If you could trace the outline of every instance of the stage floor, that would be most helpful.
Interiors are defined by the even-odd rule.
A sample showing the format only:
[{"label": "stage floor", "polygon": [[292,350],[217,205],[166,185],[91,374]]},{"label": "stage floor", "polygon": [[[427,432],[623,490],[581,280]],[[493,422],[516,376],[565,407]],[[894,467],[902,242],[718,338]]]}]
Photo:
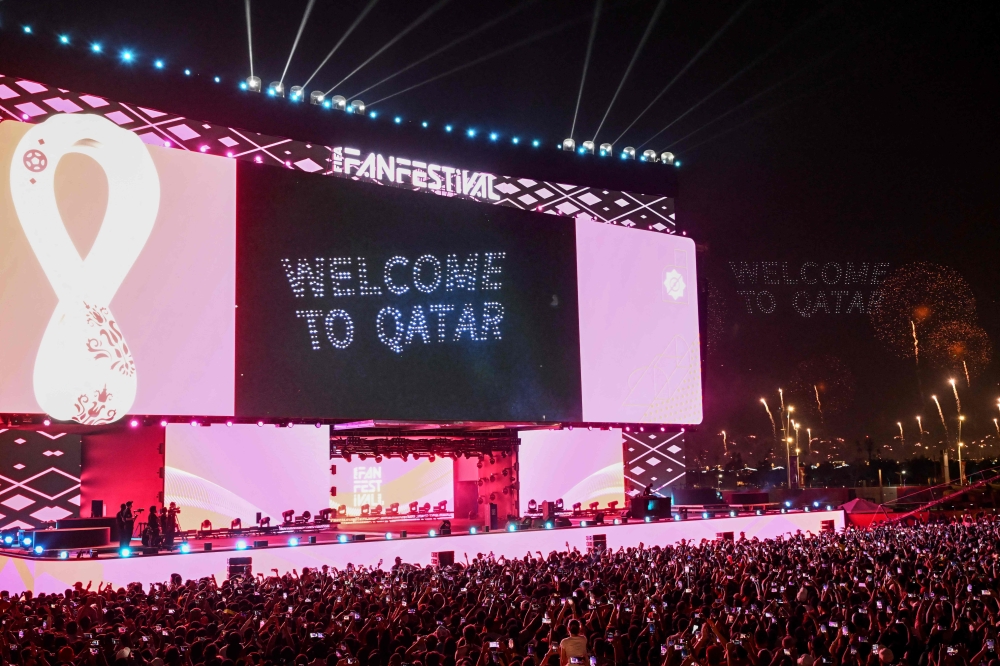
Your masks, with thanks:
[{"label": "stage floor", "polygon": [[[452,536],[429,536],[428,531],[438,524],[419,520],[412,530],[399,523],[391,525],[346,526],[317,533],[317,544],[310,544],[302,536],[298,545],[289,545],[290,535],[259,537],[269,541],[268,548],[236,550],[236,540],[212,539],[213,549],[206,552],[200,542],[192,541],[190,553],[177,553],[74,559],[35,558],[26,553],[0,552],[0,589],[15,593],[31,590],[36,593],[62,592],[78,581],[95,589],[99,582],[109,582],[118,587],[133,582],[166,582],[174,572],[189,580],[214,575],[221,581],[226,577],[229,557],[251,557],[253,572],[271,575],[276,568],[280,573],[325,565],[342,568],[348,564],[390,567],[397,556],[407,563],[430,564],[433,552],[452,551],[458,563],[485,553],[511,558],[573,548],[586,551],[588,536],[605,535],[608,548],[673,544],[683,540],[716,539],[730,531],[735,538],[775,538],[799,532],[821,532],[825,521],[832,521],[834,529],[844,529],[844,512],[837,510],[747,516],[648,523],[632,522],[621,525],[605,524],[510,532],[502,531],[469,533],[469,521],[452,521]],[[364,541],[338,542],[339,534],[363,534]],[[401,529],[407,529],[407,538],[400,537]],[[247,537],[250,546],[255,537]]]}]

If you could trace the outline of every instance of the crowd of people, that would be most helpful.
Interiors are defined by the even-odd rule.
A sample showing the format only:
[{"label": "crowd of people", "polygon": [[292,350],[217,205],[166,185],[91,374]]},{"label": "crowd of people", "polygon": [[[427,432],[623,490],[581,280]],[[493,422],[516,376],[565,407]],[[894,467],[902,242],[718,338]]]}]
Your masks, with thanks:
[{"label": "crowd of people", "polygon": [[440,569],[400,562],[387,566],[271,572],[230,579],[173,580],[123,588],[82,582],[60,594],[0,594],[3,662],[31,666],[543,666],[634,664],[672,666],[890,666],[997,666],[1000,523],[985,519],[975,522],[791,535],[784,539],[686,542],[586,553],[573,549],[506,560],[482,553]]}]

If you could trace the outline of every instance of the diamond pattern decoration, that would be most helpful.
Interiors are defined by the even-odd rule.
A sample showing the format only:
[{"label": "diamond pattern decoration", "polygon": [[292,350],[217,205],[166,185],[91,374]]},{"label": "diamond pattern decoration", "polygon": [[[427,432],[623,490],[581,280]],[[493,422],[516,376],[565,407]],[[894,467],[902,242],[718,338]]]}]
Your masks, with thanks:
[{"label": "diamond pattern decoration", "polygon": [[623,457],[626,494],[632,497],[650,485],[654,494],[668,495],[670,486],[684,486],[685,466],[683,451],[685,436],[684,432],[643,434],[623,432]]},{"label": "diamond pattern decoration", "polygon": [[[98,96],[67,91],[37,83],[0,75],[0,116],[40,123],[53,114],[78,112],[86,108],[99,109],[109,119],[137,134],[146,144],[176,149],[221,154],[237,159],[338,177],[345,177],[333,168],[334,157],[343,152],[343,147],[329,147],[212,124],[161,111],[108,100]],[[486,199],[482,196],[452,195],[486,204],[508,206],[547,214],[574,216],[579,220],[592,221],[672,234],[677,230],[673,200],[664,196],[605,190],[562,183],[548,183],[494,173],[493,189],[501,197],[499,201]],[[413,189],[408,182],[389,186]]]},{"label": "diamond pattern decoration", "polygon": [[[29,529],[41,527],[51,521],[80,514],[81,436],[74,434],[54,433],[26,430],[0,430],[0,506],[4,515],[0,520],[0,529],[22,528]],[[59,449],[52,449],[53,440],[58,440]]]}]

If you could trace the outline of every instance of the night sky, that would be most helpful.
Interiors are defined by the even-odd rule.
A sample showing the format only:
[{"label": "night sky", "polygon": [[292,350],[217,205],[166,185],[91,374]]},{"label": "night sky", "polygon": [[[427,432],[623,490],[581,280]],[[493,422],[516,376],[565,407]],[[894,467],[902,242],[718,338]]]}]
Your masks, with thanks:
[{"label": "night sky", "polygon": [[[677,208],[680,227],[697,240],[706,311],[706,419],[695,438],[697,446],[720,454],[723,428],[733,437],[770,435],[770,424],[759,400],[763,396],[776,411],[780,386],[814,435],[891,443],[902,420],[908,443],[917,437],[915,416],[922,413],[927,441],[943,438],[943,429],[929,395],[937,394],[953,430],[957,411],[947,378],[956,378],[966,417],[966,440],[995,436],[1000,374],[992,348],[1000,333],[997,309],[1000,183],[997,111],[1000,7],[994,3],[912,2],[781,2],[774,0],[667,1],[596,140],[673,151],[682,162]],[[539,138],[552,148],[570,132],[590,26],[591,2],[560,0],[513,2],[452,0],[332,92],[352,95],[498,16],[524,5],[508,19],[360,96],[369,103],[552,28],[565,27],[529,44],[375,105],[381,113]],[[140,67],[162,57],[169,67],[191,67],[206,79],[217,74],[233,84],[250,73],[243,2],[59,2],[48,0],[0,0],[0,40],[31,26],[37,40],[67,34],[75,44],[100,40],[108,54],[131,48]],[[869,312],[883,278],[916,261],[948,267],[947,288],[928,298],[944,311],[953,292],[968,307],[962,325],[982,332],[969,386],[955,354],[931,358],[937,329],[927,325],[922,369],[877,338]],[[657,5],[657,0],[607,0],[603,6],[574,138],[592,138]],[[327,91],[435,3],[429,0],[380,0],[307,88]],[[252,2],[254,71],[266,84],[281,77],[307,1]],[[287,86],[304,82],[368,2],[317,0],[285,79]],[[731,24],[630,130],[627,126],[731,18]],[[752,63],[752,67],[645,146],[647,140]],[[823,415],[816,406],[812,386],[822,387]],[[976,303],[971,315],[963,289],[970,289]],[[939,335],[938,351],[957,348]],[[4,62],[4,72],[17,75],[16,62]],[[113,60],[93,60],[113,74]]]}]

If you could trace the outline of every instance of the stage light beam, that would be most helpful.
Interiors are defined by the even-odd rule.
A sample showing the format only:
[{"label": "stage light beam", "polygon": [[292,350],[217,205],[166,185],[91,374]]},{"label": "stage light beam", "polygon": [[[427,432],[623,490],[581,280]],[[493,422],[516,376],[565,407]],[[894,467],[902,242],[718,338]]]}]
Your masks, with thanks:
[{"label": "stage light beam", "polygon": [[634,126],[672,87],[714,44],[739,17],[754,0],[746,0],[699,50],[635,118],[621,133],[614,141],[616,143],[622,139],[626,132]]},{"label": "stage light beam", "polygon": [[599,125],[592,138],[595,142],[615,102],[643,48],[666,4],[666,0],[660,0],[655,8],[648,24],[640,40],[609,104]]},{"label": "stage light beam", "polygon": [[587,45],[575,109],[571,126],[570,138],[574,138],[575,126],[577,119],[583,91],[596,34],[598,24],[602,5],[602,0],[596,0],[590,32]]},{"label": "stage light beam", "polygon": [[353,70],[325,93],[328,94],[341,85],[402,38],[421,24],[446,5],[451,0],[439,0],[399,33]]},{"label": "stage light beam", "polygon": [[335,53],[343,43],[354,30],[377,3],[379,0],[371,0],[363,9],[319,65],[310,76],[303,85],[303,87],[307,86]]},{"label": "stage light beam", "polygon": [[250,72],[250,77],[254,78],[253,67],[252,33],[251,28],[251,19],[250,0],[245,0],[245,16],[247,31],[249,56]]},{"label": "stage light beam", "polygon": [[378,81],[367,88],[352,96],[359,96],[421,64],[485,31],[513,15],[536,3],[539,0],[527,0],[505,13],[471,31],[466,33],[428,54],[410,63],[404,67]]},{"label": "stage light beam", "polygon": [[285,77],[304,30],[306,23],[307,23],[312,10],[315,4],[315,0],[309,0],[306,7],[290,52],[282,74],[278,82],[282,84]]}]

